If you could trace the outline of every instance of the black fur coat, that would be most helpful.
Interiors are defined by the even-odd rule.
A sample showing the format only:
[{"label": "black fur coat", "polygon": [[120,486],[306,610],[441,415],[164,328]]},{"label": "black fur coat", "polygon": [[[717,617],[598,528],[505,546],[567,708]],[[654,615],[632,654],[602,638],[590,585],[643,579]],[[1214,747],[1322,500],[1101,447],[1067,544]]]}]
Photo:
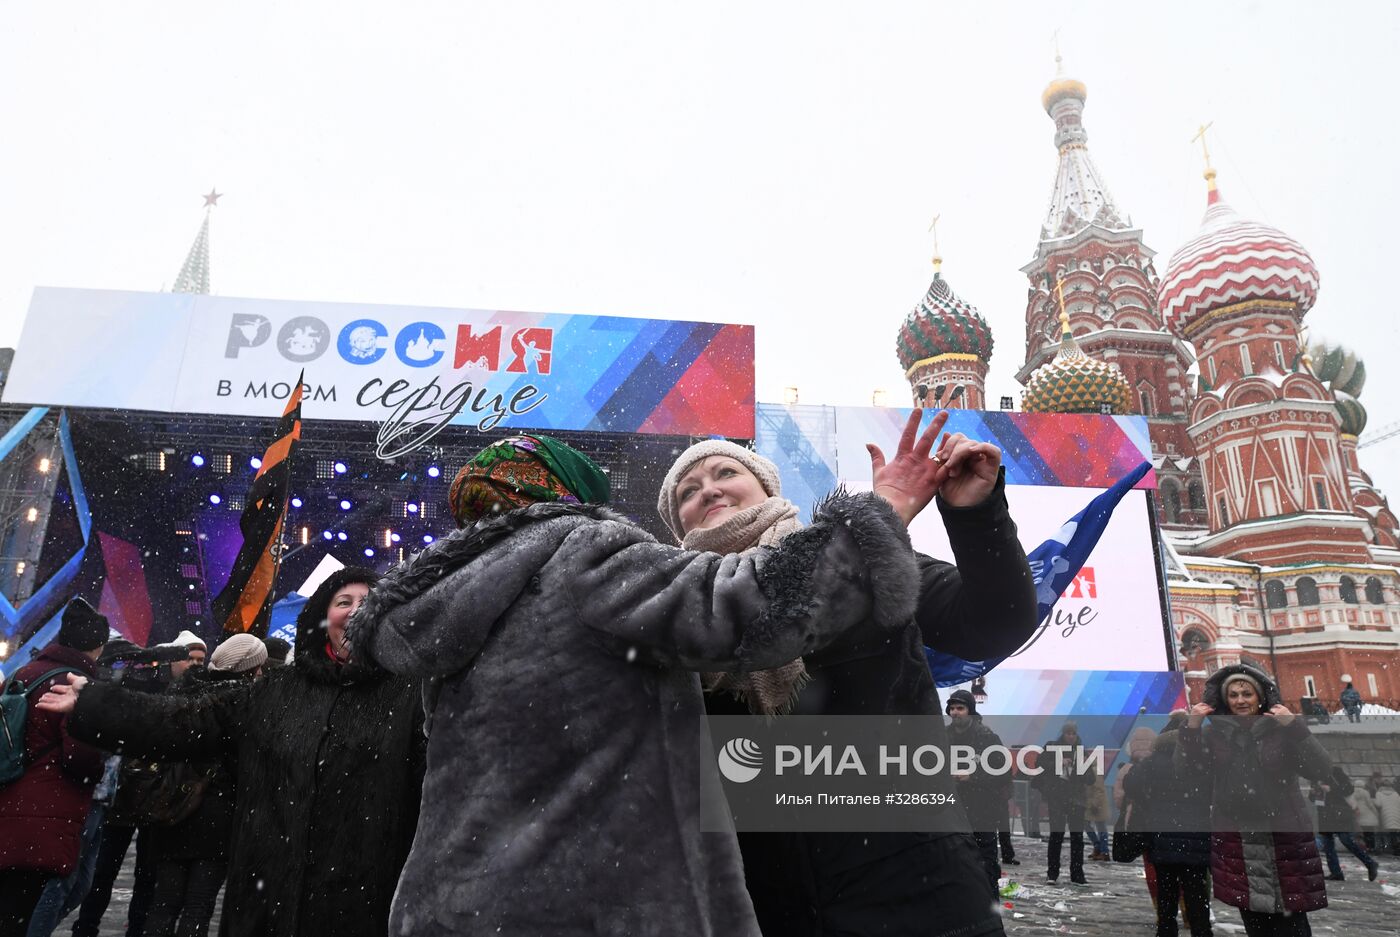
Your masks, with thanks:
[{"label": "black fur coat", "polygon": [[336,666],[326,654],[323,616],[331,595],[317,592],[299,618],[295,662],[246,685],[216,695],[194,698],[145,695],[114,686],[92,685],[83,691],[71,721],[74,733],[106,749],[163,758],[207,759],[229,750],[236,751],[237,796],[220,933],[226,937],[385,937],[392,896],[415,829],[424,763],[422,715],[416,683],[367,665]]}]

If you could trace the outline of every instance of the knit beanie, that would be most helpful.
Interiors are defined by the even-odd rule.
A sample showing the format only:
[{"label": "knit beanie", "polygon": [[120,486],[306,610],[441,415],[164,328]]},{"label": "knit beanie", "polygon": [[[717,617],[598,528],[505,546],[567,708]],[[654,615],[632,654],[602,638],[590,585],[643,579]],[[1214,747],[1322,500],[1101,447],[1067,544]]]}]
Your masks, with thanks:
[{"label": "knit beanie", "polygon": [[200,638],[192,632],[188,630],[183,630],[171,641],[165,642],[157,646],[166,647],[184,647],[189,648],[197,646],[207,652],[207,646],[203,639]]},{"label": "knit beanie", "polygon": [[1246,673],[1236,673],[1225,679],[1221,686],[1221,694],[1222,702],[1228,698],[1229,686],[1235,682],[1246,682],[1253,687],[1262,707],[1265,696],[1263,688],[1258,680]]},{"label": "knit beanie", "polygon": [[209,666],[211,670],[241,673],[253,670],[265,664],[268,659],[268,651],[262,640],[251,634],[239,633],[229,637],[219,644],[210,658]]},{"label": "knit beanie", "polygon": [[680,479],[699,462],[713,456],[725,456],[741,463],[755,476],[768,496],[773,497],[781,496],[781,483],[777,467],[771,460],[725,439],[703,441],[691,446],[678,457],[665,477],[659,493],[657,509],[661,517],[678,541],[684,537],[676,494]]},{"label": "knit beanie", "polygon": [[75,598],[68,604],[63,613],[59,632],[56,640],[59,645],[82,652],[94,651],[106,644],[109,634],[108,618],[100,614],[81,598]]},{"label": "knit beanie", "polygon": [[954,703],[960,703],[966,706],[970,715],[976,715],[977,711],[975,698],[969,690],[957,690],[950,695],[945,706],[945,714],[947,714],[950,706]]}]

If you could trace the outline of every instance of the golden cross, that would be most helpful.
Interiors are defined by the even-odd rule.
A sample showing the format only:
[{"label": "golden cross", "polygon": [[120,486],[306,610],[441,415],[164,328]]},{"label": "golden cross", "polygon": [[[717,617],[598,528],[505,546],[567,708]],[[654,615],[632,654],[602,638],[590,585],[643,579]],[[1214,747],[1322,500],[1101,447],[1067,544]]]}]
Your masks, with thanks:
[{"label": "golden cross", "polygon": [[1192,139],[1192,143],[1198,141],[1201,143],[1207,170],[1212,169],[1206,138],[1206,133],[1213,125],[1213,121],[1199,126],[1198,131]]},{"label": "golden cross", "polygon": [[928,229],[933,234],[935,254],[939,253],[938,243],[937,226],[941,218],[941,214],[934,216]]},{"label": "golden cross", "polygon": [[1061,274],[1057,274],[1056,289],[1060,314],[1060,319],[1065,329],[1068,329],[1068,320],[1063,293],[1063,285],[1064,279]]},{"label": "golden cross", "polygon": [[1057,76],[1061,71],[1061,53],[1059,39],[1061,28],[1057,27],[1053,32],[1052,37],[1052,42],[1055,53],[1055,60],[1057,67]]}]

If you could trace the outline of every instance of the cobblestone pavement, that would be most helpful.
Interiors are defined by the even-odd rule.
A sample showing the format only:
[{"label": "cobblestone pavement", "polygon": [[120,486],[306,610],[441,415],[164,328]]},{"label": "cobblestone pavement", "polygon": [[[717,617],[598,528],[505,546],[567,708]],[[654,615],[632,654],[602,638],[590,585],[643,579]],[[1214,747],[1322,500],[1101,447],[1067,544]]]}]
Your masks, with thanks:
[{"label": "cobblestone pavement", "polygon": [[[1087,886],[1068,885],[1068,842],[1062,860],[1061,885],[1045,885],[1045,842],[1018,835],[1012,838],[1020,866],[1005,866],[1002,872],[1021,885],[1021,894],[1002,903],[1008,937],[1059,934],[1098,937],[1151,937],[1155,932],[1155,919],[1140,861],[1129,866],[1106,862],[1086,862]],[[1308,916],[1315,934],[1345,934],[1349,937],[1383,937],[1400,935],[1400,858],[1380,855],[1381,872],[1377,882],[1368,882],[1364,867],[1345,850],[1341,850],[1345,882],[1327,882],[1329,909]],[[122,937],[132,883],[131,855],[116,886],[101,932],[102,937]],[[1237,911],[1216,901],[1212,905],[1216,935],[1244,934]],[[72,918],[60,928],[58,935],[67,935]],[[1183,918],[1180,934],[1190,934]]]}]

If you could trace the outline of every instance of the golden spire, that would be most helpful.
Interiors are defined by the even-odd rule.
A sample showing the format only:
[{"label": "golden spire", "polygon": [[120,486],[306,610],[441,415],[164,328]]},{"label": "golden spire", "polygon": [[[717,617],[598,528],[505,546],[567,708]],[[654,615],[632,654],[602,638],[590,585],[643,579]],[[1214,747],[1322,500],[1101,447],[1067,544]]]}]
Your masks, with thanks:
[{"label": "golden spire", "polygon": [[941,269],[942,259],[938,244],[937,226],[942,214],[934,216],[928,230],[933,233],[934,243],[934,253],[932,258],[932,262],[936,273],[940,273]]},{"label": "golden spire", "polygon": [[1059,317],[1062,328],[1062,333],[1067,337],[1070,333],[1069,317],[1065,306],[1065,302],[1063,294],[1063,275],[1057,275],[1056,288],[1059,310]]},{"label": "golden spire", "polygon": [[1199,140],[1202,146],[1205,165],[1204,177],[1207,182],[1209,192],[1216,192],[1216,172],[1212,166],[1205,133],[1213,126],[1213,121],[1200,126],[1196,135],[1192,138],[1192,142]]}]

